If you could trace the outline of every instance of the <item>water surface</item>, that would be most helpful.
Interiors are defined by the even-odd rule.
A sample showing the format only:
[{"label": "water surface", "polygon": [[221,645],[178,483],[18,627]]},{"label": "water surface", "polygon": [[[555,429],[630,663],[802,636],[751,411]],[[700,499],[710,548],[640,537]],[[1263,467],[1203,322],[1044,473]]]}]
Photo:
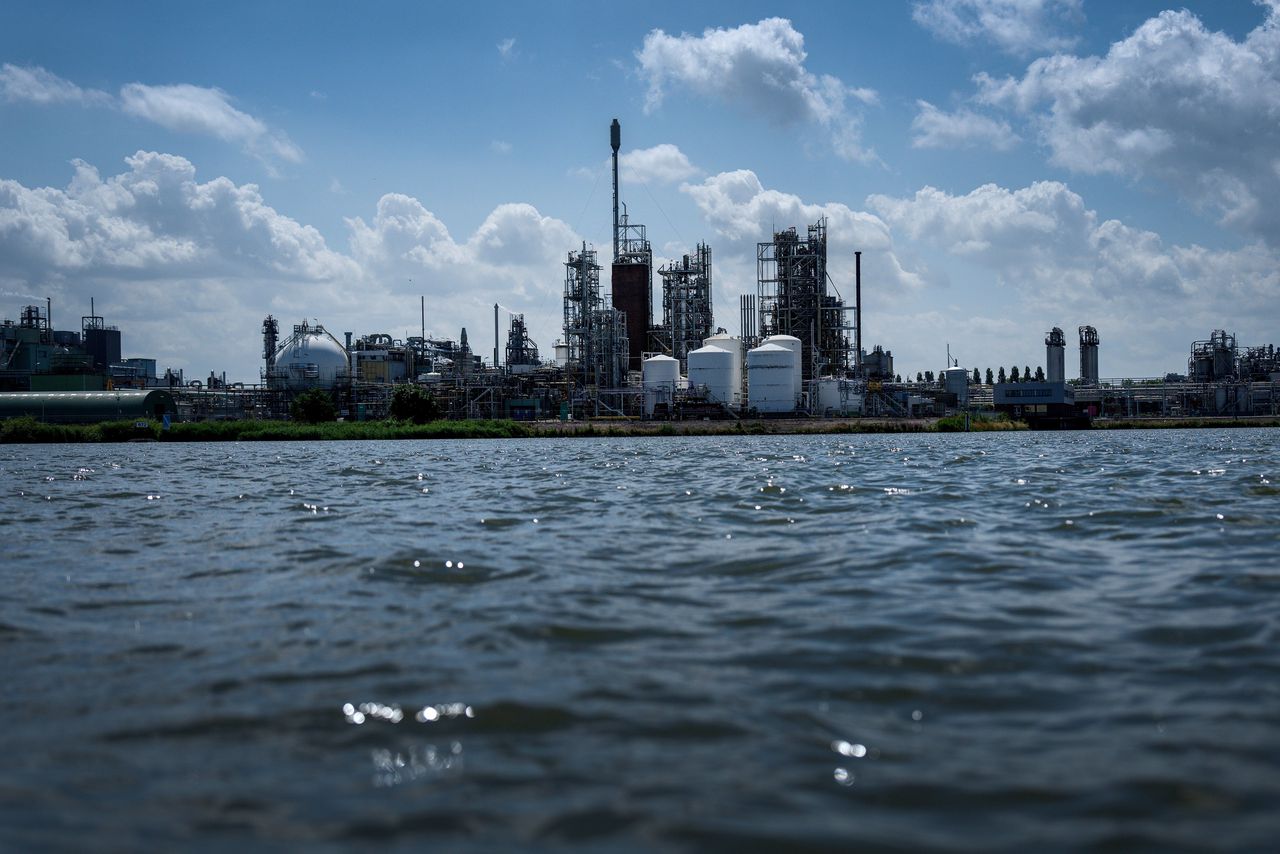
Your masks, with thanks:
[{"label": "water surface", "polygon": [[1280,430],[1246,429],[1114,433],[754,437],[0,447],[0,649],[3,663],[0,846],[18,849],[297,847],[484,848],[870,848],[1022,851],[1034,846],[1267,849],[1280,835],[1280,526]]}]

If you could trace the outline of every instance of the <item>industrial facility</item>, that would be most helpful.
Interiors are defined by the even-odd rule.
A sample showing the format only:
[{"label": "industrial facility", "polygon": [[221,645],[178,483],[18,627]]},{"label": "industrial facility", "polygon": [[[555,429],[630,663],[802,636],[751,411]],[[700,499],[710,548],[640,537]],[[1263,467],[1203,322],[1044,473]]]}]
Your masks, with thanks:
[{"label": "industrial facility", "polygon": [[449,418],[578,419],[609,417],[645,419],[713,419],[877,416],[924,417],[961,413],[1002,412],[1040,427],[1074,427],[1104,417],[1277,415],[1280,404],[1280,358],[1274,345],[1242,347],[1223,329],[1192,345],[1186,371],[1159,379],[1104,379],[1099,372],[1099,333],[1091,324],[1078,326],[1079,376],[1066,377],[1066,335],[1056,326],[1045,336],[1045,369],[983,381],[947,354],[946,369],[913,382],[895,373],[893,353],[879,344],[864,350],[861,251],[854,252],[853,301],[848,303],[828,270],[828,222],[789,225],[757,245],[755,291],[739,295],[737,336],[714,323],[712,246],[699,241],[693,252],[659,265],[660,313],[654,311],[654,258],[646,227],[633,221],[619,190],[621,127],[616,118],[609,127],[612,162],[612,248],[609,289],[603,288],[597,250],[586,243],[564,249],[562,336],[546,353],[531,339],[523,315],[511,313],[503,342],[499,306],[494,304],[492,360],[487,363],[470,345],[465,327],[456,340],[427,337],[425,297],[420,302],[421,334],[399,339],[383,332],[333,334],[319,321],[301,320],[284,336],[274,315],[261,325],[263,366],[257,383],[226,383],[225,375],[189,380],[179,370],[157,375],[155,358],[122,358],[122,332],[96,313],[93,302],[75,330],[54,329],[51,303],[23,306],[18,320],[0,324],[0,418],[21,413],[48,420],[165,414],[183,420],[287,418],[293,397],[317,388],[331,395],[343,419],[384,419],[395,389],[410,384],[426,389]]}]

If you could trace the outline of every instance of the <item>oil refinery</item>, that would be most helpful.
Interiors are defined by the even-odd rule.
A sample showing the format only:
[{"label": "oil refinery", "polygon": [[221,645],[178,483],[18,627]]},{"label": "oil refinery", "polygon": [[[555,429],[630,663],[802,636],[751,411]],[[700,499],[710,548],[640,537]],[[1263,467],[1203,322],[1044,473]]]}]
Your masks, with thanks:
[{"label": "oil refinery", "polygon": [[[55,329],[51,303],[23,306],[19,318],[0,324],[0,417],[19,414],[64,421],[54,399],[81,394],[76,417],[85,418],[103,392],[164,390],[164,400],[148,398],[145,405],[183,420],[287,418],[292,397],[314,388],[329,392],[346,420],[386,418],[393,389],[408,383],[427,388],[450,418],[573,419],[616,417],[643,419],[726,419],[768,417],[928,417],[964,412],[1001,412],[1041,427],[1085,426],[1094,418],[1276,415],[1280,410],[1280,357],[1274,345],[1238,346],[1235,335],[1219,329],[1191,345],[1186,371],[1155,379],[1106,379],[1099,374],[1099,333],[1091,324],[1078,327],[1078,376],[1067,378],[1066,335],[1056,326],[1045,335],[1045,367],[1032,376],[982,377],[948,356],[945,371],[912,381],[895,373],[892,351],[881,345],[863,348],[861,251],[855,251],[851,301],[846,301],[828,271],[828,222],[789,225],[756,246],[756,291],[739,296],[737,336],[715,323],[713,311],[713,254],[711,244],[698,242],[694,251],[656,268],[646,226],[635,222],[619,194],[620,124],[610,125],[612,160],[612,252],[608,292],[601,285],[602,261],[587,243],[564,248],[561,338],[546,351],[530,338],[523,314],[510,314],[504,331],[500,325],[500,306],[494,304],[492,360],[473,350],[464,327],[456,340],[427,337],[425,297],[420,302],[421,334],[400,339],[384,333],[336,335],[319,322],[302,321],[283,334],[276,316],[262,321],[262,366],[258,383],[228,383],[223,375],[192,379],[169,369],[159,376],[154,358],[122,358],[122,333],[90,307],[75,330]],[[659,312],[654,311],[654,272],[661,281]]]}]

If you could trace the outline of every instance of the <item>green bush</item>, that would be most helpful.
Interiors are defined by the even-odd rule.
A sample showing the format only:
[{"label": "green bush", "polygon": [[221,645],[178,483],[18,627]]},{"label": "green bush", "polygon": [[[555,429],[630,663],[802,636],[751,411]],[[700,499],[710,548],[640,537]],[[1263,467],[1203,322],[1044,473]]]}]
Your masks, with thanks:
[{"label": "green bush", "polygon": [[313,389],[298,394],[290,404],[290,416],[295,421],[307,424],[317,424],[336,421],[337,415],[337,409],[330,394],[320,389]]},{"label": "green bush", "polygon": [[393,391],[389,408],[390,417],[399,421],[407,421],[416,424],[424,424],[441,419],[444,414],[443,408],[432,393],[418,386],[405,384],[397,386]]}]

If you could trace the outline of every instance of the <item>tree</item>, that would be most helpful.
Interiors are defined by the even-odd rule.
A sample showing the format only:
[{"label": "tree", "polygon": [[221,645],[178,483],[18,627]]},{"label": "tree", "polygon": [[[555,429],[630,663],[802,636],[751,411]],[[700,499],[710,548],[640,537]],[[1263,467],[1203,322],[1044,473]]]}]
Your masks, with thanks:
[{"label": "tree", "polygon": [[985,373],[985,381],[987,385],[992,385],[994,382],[993,373],[992,369],[988,367]]},{"label": "tree", "polygon": [[902,377],[900,373],[895,376],[895,382],[900,383],[902,383]]},{"label": "tree", "polygon": [[321,389],[312,389],[303,392],[294,397],[290,404],[290,415],[293,420],[305,423],[319,423],[336,421],[337,415],[337,409],[332,398],[329,393]]},{"label": "tree", "polygon": [[998,374],[998,383],[1004,383],[1007,381],[1006,372],[1003,366],[1000,366]]},{"label": "tree", "polygon": [[972,382],[974,385],[978,385],[982,382],[980,373],[978,368],[976,366],[972,372]]},{"label": "tree", "polygon": [[443,409],[432,393],[414,385],[405,384],[396,386],[393,391],[389,409],[390,418],[422,424],[441,419],[443,413]]},{"label": "tree", "polygon": [[1020,377],[1019,368],[1015,365],[1011,368],[1010,375],[1010,382],[1014,383],[1018,383],[1021,381]]},{"label": "tree", "polygon": [[1029,366],[1024,366],[1023,375],[1023,382],[1028,382],[1032,381],[1032,372]]},{"label": "tree", "polygon": [[1037,366],[1035,373],[1035,380],[1038,382],[1045,382],[1045,376],[1043,367]]},{"label": "tree", "polygon": [[924,380],[923,375],[921,372],[917,372],[916,378],[916,382],[921,384]]},{"label": "tree", "polygon": [[931,371],[925,371],[925,381],[929,383],[934,383],[934,373]]}]

